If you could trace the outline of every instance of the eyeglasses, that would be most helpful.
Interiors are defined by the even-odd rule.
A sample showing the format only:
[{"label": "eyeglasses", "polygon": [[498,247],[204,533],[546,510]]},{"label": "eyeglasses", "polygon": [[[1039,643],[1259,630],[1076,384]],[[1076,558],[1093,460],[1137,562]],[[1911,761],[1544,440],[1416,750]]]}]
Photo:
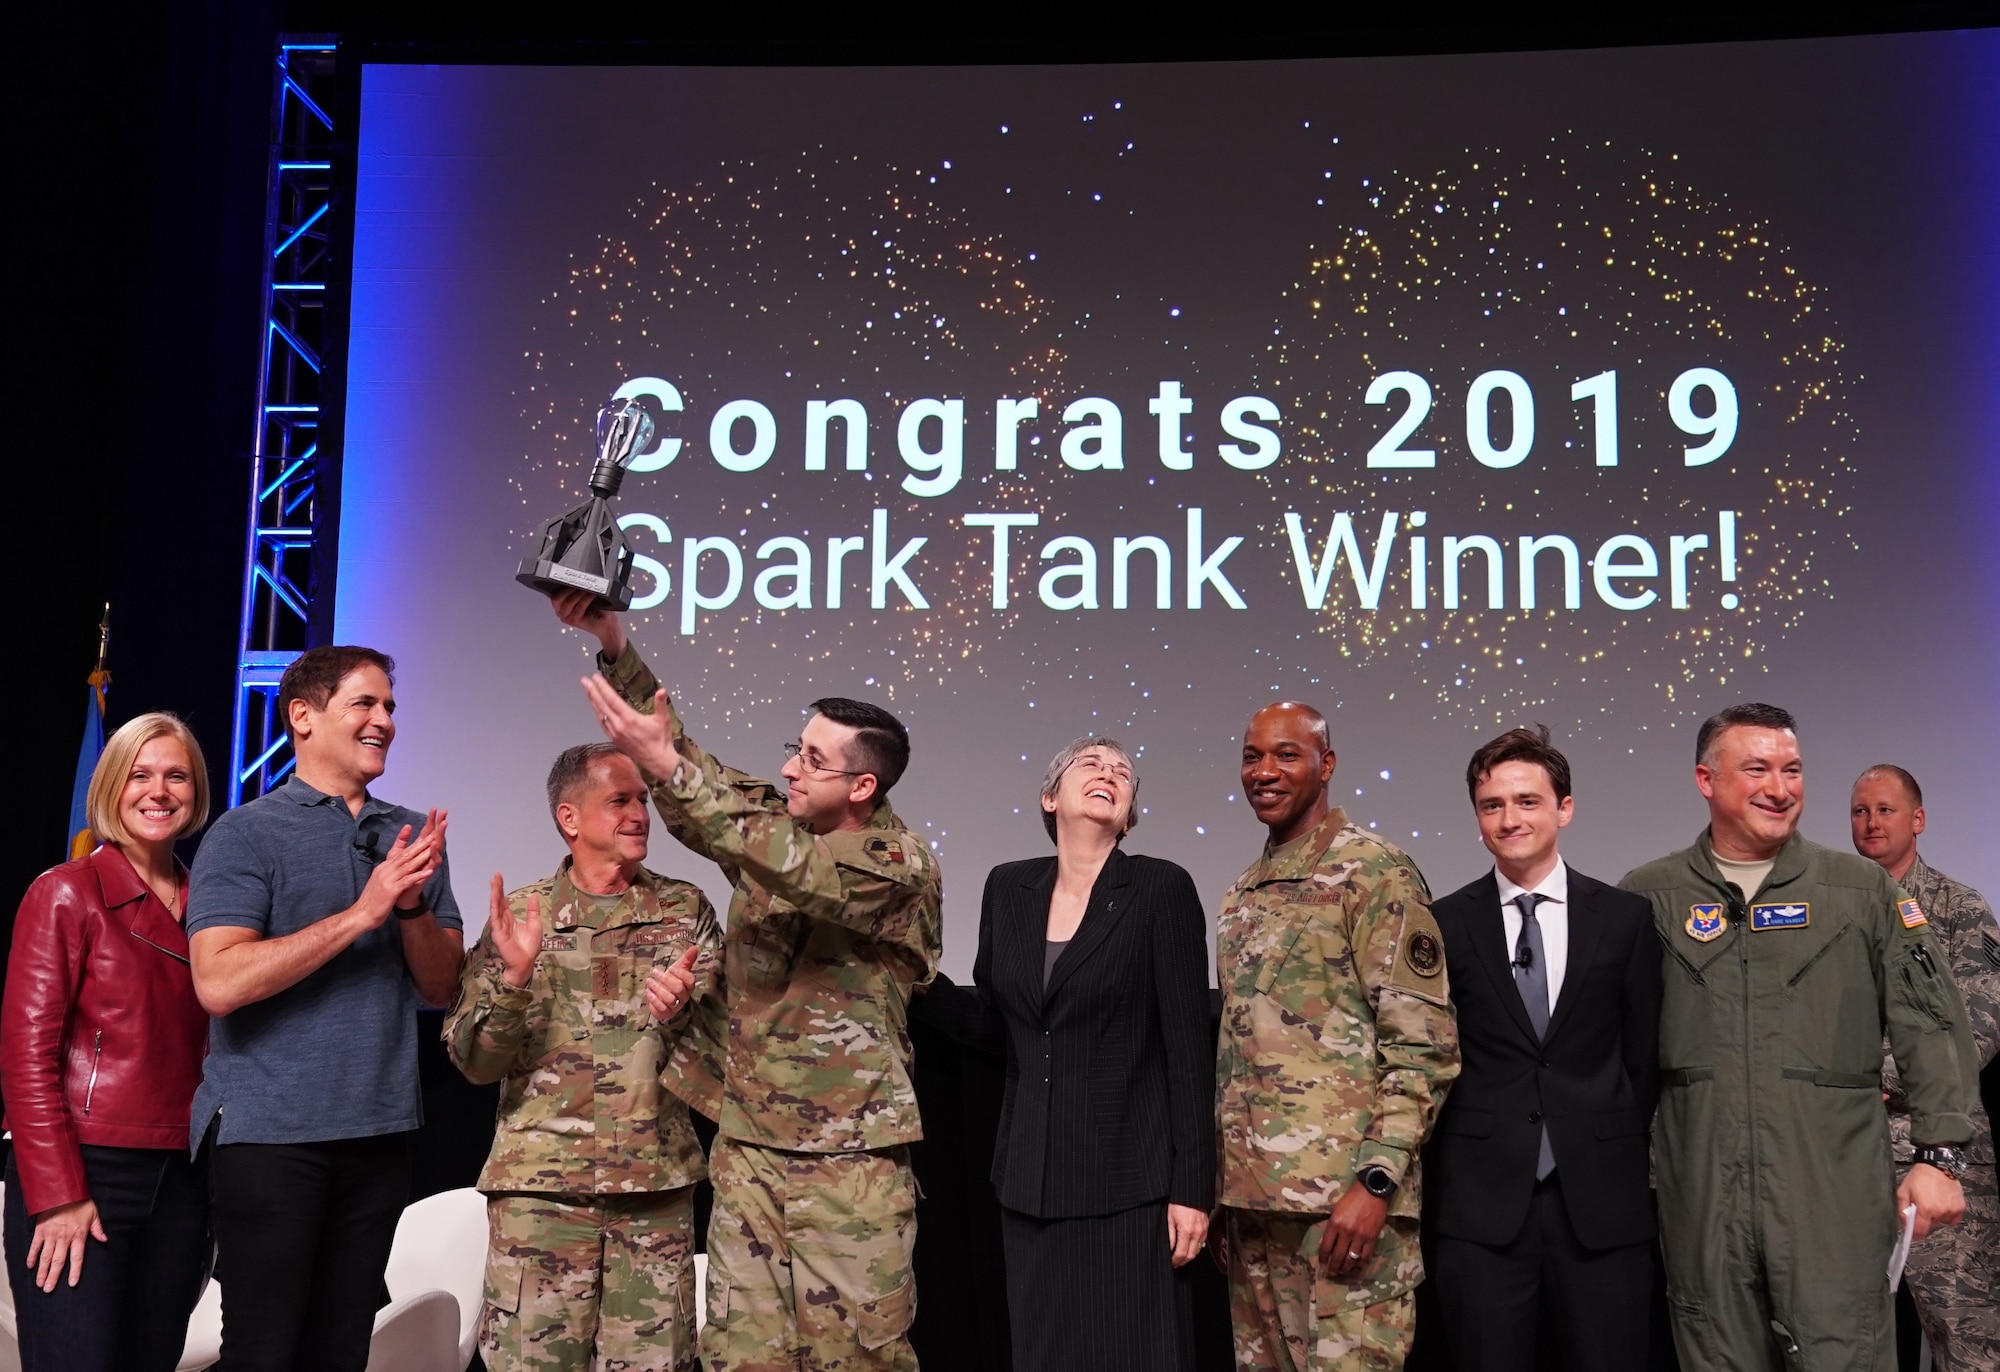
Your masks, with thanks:
[{"label": "eyeglasses", "polygon": [[1135,775],[1130,767],[1121,762],[1090,754],[1075,757],[1069,767],[1082,770],[1093,775],[1106,776],[1128,786],[1135,782]]},{"label": "eyeglasses", "polygon": [[783,744],[783,751],[788,762],[795,758],[799,759],[807,771],[820,774],[853,776],[872,775],[872,772],[845,770],[826,766],[816,753],[806,751],[801,741],[795,740]]}]

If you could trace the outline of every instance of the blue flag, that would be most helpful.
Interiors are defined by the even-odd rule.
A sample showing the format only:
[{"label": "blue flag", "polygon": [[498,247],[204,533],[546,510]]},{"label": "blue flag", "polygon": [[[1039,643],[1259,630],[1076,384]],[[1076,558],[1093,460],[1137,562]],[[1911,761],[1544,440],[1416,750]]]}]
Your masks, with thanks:
[{"label": "blue flag", "polygon": [[90,832],[87,813],[87,796],[93,773],[104,746],[104,690],[109,682],[109,673],[100,669],[90,675],[87,691],[86,715],[73,787],[69,827],[69,859],[85,857],[96,846]]}]

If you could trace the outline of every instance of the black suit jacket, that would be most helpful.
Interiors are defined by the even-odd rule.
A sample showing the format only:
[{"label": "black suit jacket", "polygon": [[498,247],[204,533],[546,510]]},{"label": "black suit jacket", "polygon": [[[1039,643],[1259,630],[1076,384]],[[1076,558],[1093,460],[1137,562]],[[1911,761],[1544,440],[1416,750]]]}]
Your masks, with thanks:
[{"label": "black suit jacket", "polygon": [[1592,1250],[1647,1241],[1656,1233],[1648,1176],[1648,1135],[1658,1096],[1657,1052],[1662,953],[1648,902],[1571,869],[1568,874],[1568,958],[1544,1040],[1535,1036],[1513,976],[1495,877],[1492,872],[1436,902],[1431,909],[1444,938],[1463,1060],[1426,1155],[1428,1206],[1437,1233],[1497,1246],[1512,1241],[1524,1222],[1532,1191],[1544,1116],[1570,1219],[1580,1240]]},{"label": "black suit jacket", "polygon": [[1054,856],[998,866],[990,873],[984,893],[975,974],[979,995],[926,995],[928,1017],[962,1038],[982,1039],[1006,1053],[1006,1085],[991,1177],[1002,1205],[1041,1219],[1107,1214],[1163,1199],[1204,1210],[1212,1206],[1214,1181],[1214,1041],[1209,1021],[1205,914],[1190,876],[1174,863],[1113,851],[1094,885],[1083,919],[1044,988],[1046,924],[1057,873]]}]

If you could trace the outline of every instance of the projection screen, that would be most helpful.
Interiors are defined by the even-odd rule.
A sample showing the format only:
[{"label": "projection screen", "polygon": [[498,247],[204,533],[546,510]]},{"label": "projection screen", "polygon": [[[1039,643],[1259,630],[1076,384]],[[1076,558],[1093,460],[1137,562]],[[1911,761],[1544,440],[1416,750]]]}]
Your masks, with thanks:
[{"label": "projection screen", "polygon": [[[1212,902],[1262,842],[1236,778],[1245,715],[1276,697],[1316,703],[1332,720],[1338,804],[1413,855],[1440,895],[1485,869],[1462,777],[1471,749],[1510,725],[1546,722],[1576,769],[1570,861],[1604,879],[1692,840],[1706,818],[1691,777],[1695,727],[1723,704],[1766,699],[1800,717],[1811,838],[1845,849],[1847,788],[1866,764],[1898,762],[1925,785],[1932,863],[1991,892],[1997,887],[1995,520],[2000,508],[2000,41],[1990,33],[1488,56],[1169,65],[799,69],[369,65],[363,75],[335,634],[395,655],[400,728],[383,794],[450,810],[456,892],[476,923],[491,872],[525,883],[561,858],[541,783],[559,749],[597,736],[578,684],[590,648],[512,577],[545,521],[582,501],[596,407],[635,394],[660,423],[617,501],[639,567],[631,629],[702,743],[733,766],[773,776],[808,700],[846,694],[888,704],[913,731],[914,763],[892,799],[944,862],[947,971],[969,973],[983,878],[994,863],[1049,851],[1035,797],[1049,755],[1085,732],[1120,738],[1139,760],[1141,819],[1128,844],[1185,864]],[[727,894],[718,874],[656,830],[651,865]]]}]

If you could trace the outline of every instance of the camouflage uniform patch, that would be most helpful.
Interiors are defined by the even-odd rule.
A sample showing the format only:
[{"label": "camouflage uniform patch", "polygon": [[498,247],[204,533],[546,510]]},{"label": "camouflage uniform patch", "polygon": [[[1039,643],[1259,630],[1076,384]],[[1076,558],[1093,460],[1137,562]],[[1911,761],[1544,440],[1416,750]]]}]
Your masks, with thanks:
[{"label": "camouflage uniform patch", "polygon": [[488,1372],[696,1372],[692,1186],[661,1192],[586,1197],[504,1194],[488,1198],[489,1246],[479,1348]]},{"label": "camouflage uniform patch", "polygon": [[[1229,1284],[1236,1367],[1243,1372],[1399,1372],[1410,1350],[1414,1329],[1414,1295],[1410,1291],[1365,1305],[1354,1304],[1351,1286],[1343,1279],[1321,1278],[1317,1272],[1317,1255],[1326,1219],[1231,1208],[1223,1212],[1230,1261]],[[1417,1225],[1412,1219],[1393,1218],[1383,1236],[1396,1229],[1400,1247],[1415,1250]],[[1379,1246],[1370,1270],[1384,1263]]]},{"label": "camouflage uniform patch", "polygon": [[[1905,1277],[1939,1372],[1966,1372],[2000,1367],[2000,1306],[1996,1306],[1995,1254],[2000,1252],[2000,1196],[1996,1196],[1995,1150],[1991,1122],[1980,1104],[1973,1109],[1974,1136],[1966,1151],[1972,1166],[1962,1181],[1967,1210],[1959,1226],[1938,1228],[1912,1248]],[[1991,1063],[2000,1044],[2000,930],[1991,907],[1977,891],[1938,872],[1919,856],[1899,884],[1914,897],[1944,948],[1965,1005],[1981,1065]],[[1909,1105],[1886,1043],[1882,1086],[1888,1097],[1892,1142],[1900,1181],[1911,1158]]]},{"label": "camouflage uniform patch", "polygon": [[[1324,1217],[1363,1165],[1380,1165],[1399,1181],[1374,1261],[1358,1280],[1340,1282],[1341,1302],[1352,1309],[1370,1308],[1411,1291],[1424,1275],[1414,1225],[1421,1203],[1419,1151],[1460,1063],[1443,950],[1423,878],[1404,853],[1355,826],[1337,809],[1310,833],[1282,847],[1268,849],[1225,896],[1217,930],[1217,967],[1224,998],[1218,1066],[1219,1203],[1241,1210]],[[1231,1298],[1246,1310],[1263,1298],[1238,1291]]]},{"label": "camouflage uniform patch", "polygon": [[915,1184],[904,1149],[836,1155],[787,1153],[718,1137],[710,1160],[717,1194],[708,1238],[708,1308],[701,1349],[710,1372],[915,1372],[918,1360],[905,1335],[917,1308],[911,1257],[915,1239]]}]

